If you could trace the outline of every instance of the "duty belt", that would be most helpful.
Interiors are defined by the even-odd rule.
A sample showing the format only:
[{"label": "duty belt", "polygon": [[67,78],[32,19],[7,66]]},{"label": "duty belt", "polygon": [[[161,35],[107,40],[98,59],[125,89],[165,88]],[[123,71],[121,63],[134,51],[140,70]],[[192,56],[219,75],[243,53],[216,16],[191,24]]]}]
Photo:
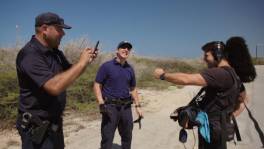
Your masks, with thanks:
[{"label": "duty belt", "polygon": [[131,99],[132,98],[120,98],[112,99],[104,98],[105,102],[105,104],[109,104],[120,105],[131,105],[133,103]]},{"label": "duty belt", "polygon": [[55,124],[53,124],[49,121],[47,120],[43,120],[39,117],[28,112],[23,112],[25,113],[21,113],[17,116],[19,116],[19,124],[22,129],[30,136],[31,141],[35,143],[36,144],[40,144],[46,136],[46,135],[49,131],[56,132],[58,131],[59,125]]},{"label": "duty belt", "polygon": [[39,117],[34,115],[34,117],[31,113],[27,112],[23,112],[25,113],[19,113],[18,116],[20,117],[21,127],[24,129],[29,129],[27,128],[33,125],[38,125],[38,126],[43,124],[44,123],[48,125],[49,129],[50,130],[56,132],[58,131],[59,126],[58,124],[50,123],[52,122],[48,120],[44,120]]}]

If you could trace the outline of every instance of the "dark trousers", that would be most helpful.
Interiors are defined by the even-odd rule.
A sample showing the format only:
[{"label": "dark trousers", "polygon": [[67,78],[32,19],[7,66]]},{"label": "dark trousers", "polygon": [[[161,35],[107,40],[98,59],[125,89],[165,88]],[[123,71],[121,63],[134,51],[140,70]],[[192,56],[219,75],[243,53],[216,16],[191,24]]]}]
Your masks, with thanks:
[{"label": "dark trousers", "polygon": [[207,143],[203,137],[201,136],[199,132],[198,131],[199,141],[199,149],[226,149],[227,147],[227,142],[225,132],[223,132],[224,128],[223,129],[221,123],[219,119],[211,119],[210,121],[209,119],[210,133],[210,143]]},{"label": "dark trousers", "polygon": [[133,125],[133,121],[132,114],[131,105],[123,106],[111,105],[107,105],[107,109],[112,112],[111,113],[110,117],[107,116],[103,114],[102,116],[101,131],[102,138],[101,143],[101,149],[112,149],[112,147],[115,131],[117,127],[121,138],[121,143],[122,149],[130,149],[131,147],[132,135]]},{"label": "dark trousers", "polygon": [[17,120],[17,122],[16,126],[18,130],[19,134],[21,137],[22,145],[22,149],[64,149],[64,140],[62,126],[62,121],[59,128],[56,132],[55,132],[51,130],[48,131],[46,136],[41,144],[36,144],[32,142],[29,134],[28,130],[24,130],[20,125],[22,123],[18,122],[21,120]]},{"label": "dark trousers", "polygon": [[199,145],[198,149],[226,149],[226,141],[225,144],[222,144],[221,140],[221,136],[220,133],[213,133],[210,128],[211,133],[210,131],[210,135],[211,139],[210,143],[207,143],[203,137],[201,136],[199,132],[198,133],[199,141]]}]

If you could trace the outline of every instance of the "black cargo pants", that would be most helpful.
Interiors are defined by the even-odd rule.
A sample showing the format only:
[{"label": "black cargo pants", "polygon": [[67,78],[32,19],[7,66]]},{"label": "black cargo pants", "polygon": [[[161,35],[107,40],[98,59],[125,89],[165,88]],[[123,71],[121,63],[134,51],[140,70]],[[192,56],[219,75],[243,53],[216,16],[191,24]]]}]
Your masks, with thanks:
[{"label": "black cargo pants", "polygon": [[101,149],[112,149],[112,147],[115,131],[118,127],[118,131],[121,137],[121,141],[122,149],[131,149],[132,134],[133,126],[133,119],[132,114],[131,105],[122,105],[108,104],[106,108],[107,108],[111,113],[110,117],[106,115],[102,114],[101,133],[102,138],[101,143]]}]

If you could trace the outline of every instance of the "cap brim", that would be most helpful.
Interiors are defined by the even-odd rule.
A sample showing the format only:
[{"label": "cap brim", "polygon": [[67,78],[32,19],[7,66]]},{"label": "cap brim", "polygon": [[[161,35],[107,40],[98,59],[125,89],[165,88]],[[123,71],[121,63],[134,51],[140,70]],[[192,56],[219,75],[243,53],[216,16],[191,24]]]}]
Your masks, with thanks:
[{"label": "cap brim", "polygon": [[65,24],[61,24],[63,25],[57,25],[65,29],[71,29],[72,27]]}]

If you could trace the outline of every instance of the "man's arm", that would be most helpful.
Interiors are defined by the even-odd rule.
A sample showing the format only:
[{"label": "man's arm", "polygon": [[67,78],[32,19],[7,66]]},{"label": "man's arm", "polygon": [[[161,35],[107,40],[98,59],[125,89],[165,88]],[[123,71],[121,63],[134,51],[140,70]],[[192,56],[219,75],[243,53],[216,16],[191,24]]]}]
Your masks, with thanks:
[{"label": "man's arm", "polygon": [[131,93],[133,101],[134,100],[136,112],[138,115],[138,116],[143,117],[143,113],[141,109],[141,105],[140,105],[138,93],[136,88],[134,87],[132,88],[131,89]]},{"label": "man's arm", "polygon": [[178,73],[166,73],[163,69],[159,68],[156,68],[154,72],[154,77],[158,79],[159,79],[161,75],[164,75],[164,79],[169,82],[180,85],[194,85],[203,86],[207,86],[207,82],[205,80],[202,76],[202,75],[197,73],[197,74]]},{"label": "man's arm", "polygon": [[96,98],[99,105],[104,104],[104,101],[102,95],[101,88],[102,90],[102,85],[99,83],[95,82],[94,85],[94,87],[93,87]]},{"label": "man's arm", "polygon": [[244,91],[240,93],[239,97],[238,101],[239,99],[239,103],[236,105],[235,110],[233,113],[234,116],[236,117],[241,114],[244,110],[245,108],[245,103],[246,105],[249,101],[249,99],[246,94],[246,91]]},{"label": "man's arm", "polygon": [[112,113],[111,110],[109,110],[105,104],[103,99],[101,89],[102,91],[102,85],[99,83],[95,82],[94,85],[94,92],[96,96],[96,99],[99,105],[99,109],[101,114],[104,115],[105,115],[109,118],[111,118]]},{"label": "man's arm", "polygon": [[50,94],[56,96],[60,94],[62,92],[74,82],[84,71],[87,65],[93,61],[97,54],[96,52],[94,55],[93,50],[89,49],[85,49],[82,53],[78,62],[69,69],[63,72],[56,75],[52,78],[45,82],[43,86],[44,90],[48,92]]},{"label": "man's arm", "polygon": [[139,102],[139,98],[138,93],[136,88],[135,87],[131,89],[131,92],[132,98],[134,101],[135,105],[138,105],[139,107],[140,103]]}]

